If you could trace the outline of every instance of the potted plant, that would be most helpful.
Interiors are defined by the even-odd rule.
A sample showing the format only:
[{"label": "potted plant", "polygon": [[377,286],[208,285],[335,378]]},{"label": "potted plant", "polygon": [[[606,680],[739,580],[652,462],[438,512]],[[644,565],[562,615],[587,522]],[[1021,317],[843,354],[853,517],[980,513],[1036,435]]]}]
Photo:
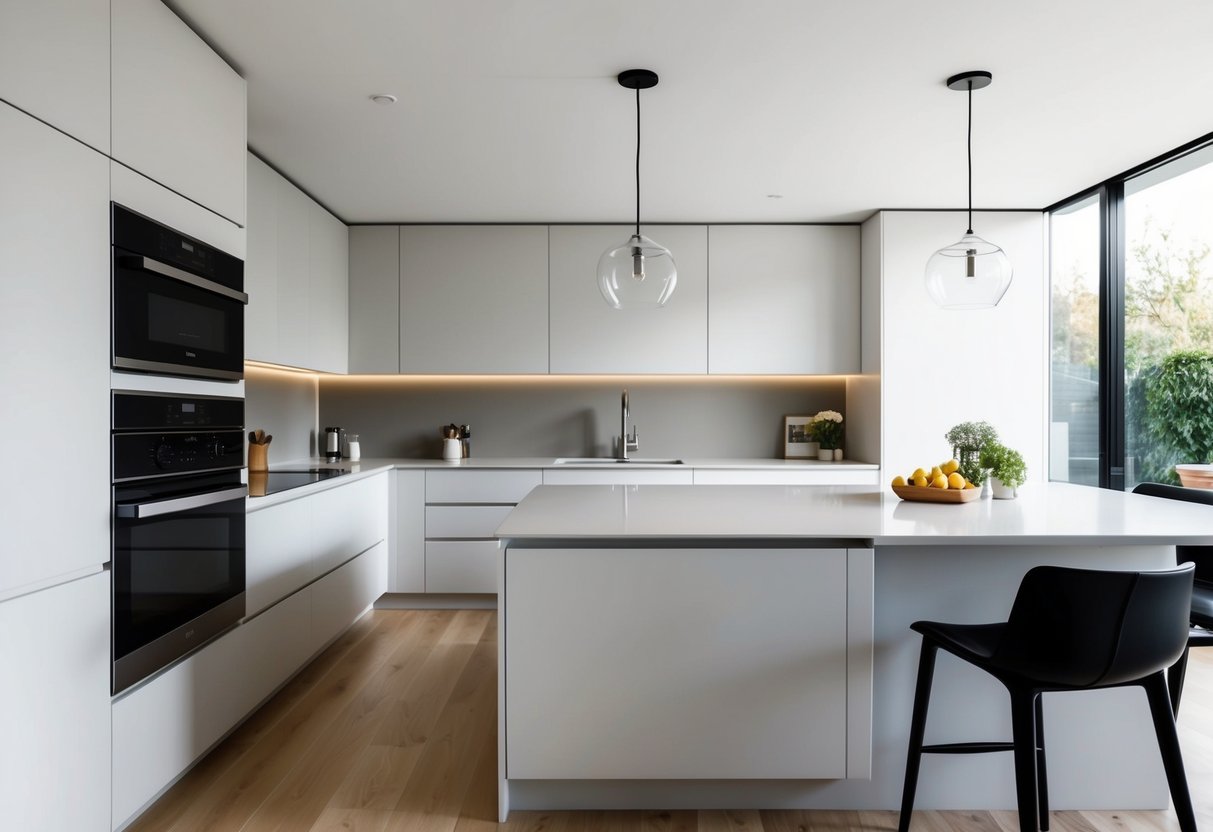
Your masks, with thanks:
[{"label": "potted plant", "polygon": [[1021,453],[995,441],[985,445],[980,454],[980,466],[990,472],[990,481],[994,499],[1013,499],[1017,497],[1017,489],[1026,479],[1026,466]]},{"label": "potted plant", "polygon": [[822,461],[826,461],[841,457],[841,453],[835,453],[841,450],[843,434],[843,417],[841,413],[831,410],[824,410],[811,417],[806,426],[806,431],[820,446],[818,458]]},{"label": "potted plant", "polygon": [[960,463],[959,472],[965,479],[977,485],[983,485],[985,478],[985,470],[981,462],[982,449],[998,440],[997,432],[988,422],[966,422],[956,425],[945,434],[946,441],[951,445],[953,457]]}]

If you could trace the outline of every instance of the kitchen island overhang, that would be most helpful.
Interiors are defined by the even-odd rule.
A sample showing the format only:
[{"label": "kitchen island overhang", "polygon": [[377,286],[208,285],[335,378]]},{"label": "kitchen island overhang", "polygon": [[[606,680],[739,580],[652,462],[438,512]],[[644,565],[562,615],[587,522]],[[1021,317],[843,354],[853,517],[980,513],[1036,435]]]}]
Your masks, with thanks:
[{"label": "kitchen island overhang", "polygon": [[[500,526],[500,661],[499,766],[502,817],[512,808],[761,808],[888,809],[898,806],[918,646],[908,624],[921,618],[979,623],[1004,619],[1024,571],[1042,563],[1114,569],[1162,569],[1174,563],[1174,544],[1213,542],[1213,514],[1203,507],[1063,484],[1032,484],[1019,499],[952,506],[902,503],[890,494],[864,487],[683,486],[537,487]],[[1051,800],[1056,808],[1124,809],[1164,808],[1168,793],[1144,700],[1137,691],[1119,690],[1045,697]],[[1005,692],[987,677],[941,656],[927,731],[931,742],[1006,739],[1011,735]],[[917,805],[926,808],[1012,808],[1016,804],[1009,754],[937,759],[925,761]]]}]

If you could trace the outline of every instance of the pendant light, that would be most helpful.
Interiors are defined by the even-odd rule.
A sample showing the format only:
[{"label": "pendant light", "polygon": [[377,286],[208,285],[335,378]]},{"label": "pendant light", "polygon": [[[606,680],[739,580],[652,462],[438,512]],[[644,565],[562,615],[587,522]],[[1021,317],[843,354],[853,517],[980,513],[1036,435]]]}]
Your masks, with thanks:
[{"label": "pendant light", "polygon": [[1002,249],[974,234],[972,227],[972,92],[990,85],[993,76],[987,71],[969,71],[949,77],[946,83],[949,89],[968,92],[968,229],[959,241],[935,252],[927,262],[926,281],[928,292],[940,307],[957,311],[995,307],[1005,294],[1012,280],[1012,269],[1009,259]]},{"label": "pendant light", "polygon": [[636,216],[635,231],[626,242],[605,252],[599,259],[597,272],[598,286],[605,300],[615,309],[654,308],[664,306],[674,292],[677,282],[677,270],[672,256],[668,249],[640,234],[640,90],[654,87],[658,82],[658,74],[646,69],[628,69],[617,76],[619,85],[636,92]]}]

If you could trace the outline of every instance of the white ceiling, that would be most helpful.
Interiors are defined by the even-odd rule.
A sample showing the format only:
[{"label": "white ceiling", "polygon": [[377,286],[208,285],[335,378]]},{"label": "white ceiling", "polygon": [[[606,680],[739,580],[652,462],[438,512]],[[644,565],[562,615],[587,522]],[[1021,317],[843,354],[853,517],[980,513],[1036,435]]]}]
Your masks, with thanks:
[{"label": "white ceiling", "polygon": [[[1213,129],[1208,93],[1213,87],[1213,4],[1205,0],[1019,0],[1008,2],[753,0],[169,0],[173,7],[229,59],[248,81],[249,145],[347,222],[627,222],[633,213],[634,94],[614,81],[619,70],[636,66],[659,72],[660,86],[643,93],[643,218],[653,221],[854,221],[879,208],[956,208],[965,204],[965,96],[943,86],[950,73],[983,68],[995,74],[993,86],[974,94],[974,201],[978,208],[1040,208]],[[367,98],[381,91],[399,96],[399,104],[382,108]]]}]

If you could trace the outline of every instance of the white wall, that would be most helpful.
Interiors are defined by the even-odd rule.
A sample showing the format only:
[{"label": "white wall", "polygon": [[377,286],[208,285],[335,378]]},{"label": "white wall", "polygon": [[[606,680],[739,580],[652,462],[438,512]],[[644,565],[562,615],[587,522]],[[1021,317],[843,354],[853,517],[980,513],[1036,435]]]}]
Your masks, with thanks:
[{"label": "white wall", "polygon": [[1043,214],[1031,212],[976,212],[974,218],[975,233],[1005,249],[1014,269],[1013,282],[1001,303],[994,309],[958,312],[939,309],[925,292],[924,267],[932,252],[959,239],[967,226],[964,212],[892,212],[885,212],[864,224],[864,236],[880,235],[883,333],[880,364],[882,379],[882,465],[886,478],[947,459],[952,451],[943,437],[948,428],[962,421],[989,421],[998,431],[1003,443],[1021,452],[1027,464],[1029,482],[1047,480],[1046,450],[1048,357],[1046,240],[1047,226]]}]

